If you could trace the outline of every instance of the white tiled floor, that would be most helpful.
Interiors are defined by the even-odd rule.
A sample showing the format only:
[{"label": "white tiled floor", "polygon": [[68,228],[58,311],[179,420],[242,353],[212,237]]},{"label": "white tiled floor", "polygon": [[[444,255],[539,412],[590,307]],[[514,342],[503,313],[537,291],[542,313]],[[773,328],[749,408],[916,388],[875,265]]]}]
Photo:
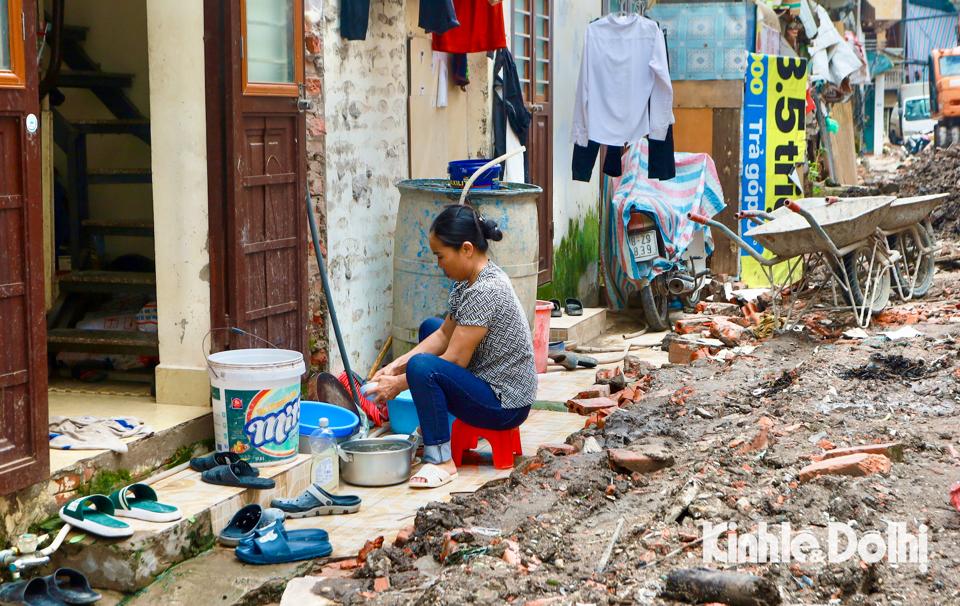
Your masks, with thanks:
[{"label": "white tiled floor", "polygon": [[[141,419],[156,431],[161,431],[207,414],[211,411],[210,406],[189,406],[157,404],[152,398],[144,396],[99,395],[56,390],[51,390],[48,395],[50,416],[66,416],[89,415],[101,417],[124,416],[133,416]],[[93,457],[106,451],[98,450],[50,450],[50,463],[51,473],[65,468],[82,460]]]}]

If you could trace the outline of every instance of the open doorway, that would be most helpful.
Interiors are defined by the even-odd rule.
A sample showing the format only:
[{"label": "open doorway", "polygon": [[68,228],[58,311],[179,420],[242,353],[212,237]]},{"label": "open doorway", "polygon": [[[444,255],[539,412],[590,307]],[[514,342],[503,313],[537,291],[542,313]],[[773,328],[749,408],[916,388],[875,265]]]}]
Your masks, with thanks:
[{"label": "open doorway", "polygon": [[45,131],[53,133],[45,138],[42,154],[47,253],[52,271],[47,284],[47,342],[51,389],[153,395],[154,369],[158,362],[155,257],[153,221],[146,0],[42,0],[47,26],[43,49],[40,90]]}]

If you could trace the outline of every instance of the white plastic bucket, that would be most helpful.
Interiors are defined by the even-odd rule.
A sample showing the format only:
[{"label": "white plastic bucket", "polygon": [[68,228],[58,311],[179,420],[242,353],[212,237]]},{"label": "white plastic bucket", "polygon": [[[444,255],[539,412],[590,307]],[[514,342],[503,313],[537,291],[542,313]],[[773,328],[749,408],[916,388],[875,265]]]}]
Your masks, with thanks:
[{"label": "white plastic bucket", "polygon": [[279,349],[239,349],[212,354],[207,357],[211,386],[216,451],[232,451],[251,464],[261,466],[279,464],[290,460],[298,453],[299,433],[301,377],[306,370],[303,354],[294,351]]}]

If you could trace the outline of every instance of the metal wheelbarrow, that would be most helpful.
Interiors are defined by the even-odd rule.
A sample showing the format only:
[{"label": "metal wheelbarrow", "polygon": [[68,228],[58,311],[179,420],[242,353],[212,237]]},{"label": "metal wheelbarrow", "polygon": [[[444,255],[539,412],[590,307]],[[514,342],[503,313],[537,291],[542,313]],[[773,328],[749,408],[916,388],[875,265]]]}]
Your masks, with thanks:
[{"label": "metal wheelbarrow", "polygon": [[869,325],[871,317],[885,308],[891,295],[890,269],[899,257],[897,251],[891,251],[879,237],[878,227],[889,213],[894,197],[889,195],[846,199],[840,205],[832,198],[813,198],[788,201],[785,206],[770,213],[755,211],[739,213],[739,217],[751,220],[758,225],[745,233],[775,255],[771,258],[765,257],[723,224],[699,215],[691,215],[690,219],[718,229],[728,236],[760,264],[770,284],[775,306],[782,297],[782,291],[774,279],[773,266],[786,261],[789,276],[793,276],[798,268],[803,268],[803,280],[814,274],[814,269],[823,268],[832,276],[835,296],[838,288],[847,308],[851,310],[858,326],[865,327]]}]

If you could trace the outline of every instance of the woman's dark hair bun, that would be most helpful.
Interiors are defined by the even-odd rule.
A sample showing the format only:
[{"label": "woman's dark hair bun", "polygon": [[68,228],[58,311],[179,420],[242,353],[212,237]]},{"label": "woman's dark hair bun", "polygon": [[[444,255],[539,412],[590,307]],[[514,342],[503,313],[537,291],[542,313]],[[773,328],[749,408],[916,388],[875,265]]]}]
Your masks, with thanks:
[{"label": "woman's dark hair bun", "polygon": [[484,218],[481,214],[478,218],[481,228],[482,233],[487,240],[494,241],[501,241],[503,238],[503,234],[499,227],[497,222],[491,219]]}]

